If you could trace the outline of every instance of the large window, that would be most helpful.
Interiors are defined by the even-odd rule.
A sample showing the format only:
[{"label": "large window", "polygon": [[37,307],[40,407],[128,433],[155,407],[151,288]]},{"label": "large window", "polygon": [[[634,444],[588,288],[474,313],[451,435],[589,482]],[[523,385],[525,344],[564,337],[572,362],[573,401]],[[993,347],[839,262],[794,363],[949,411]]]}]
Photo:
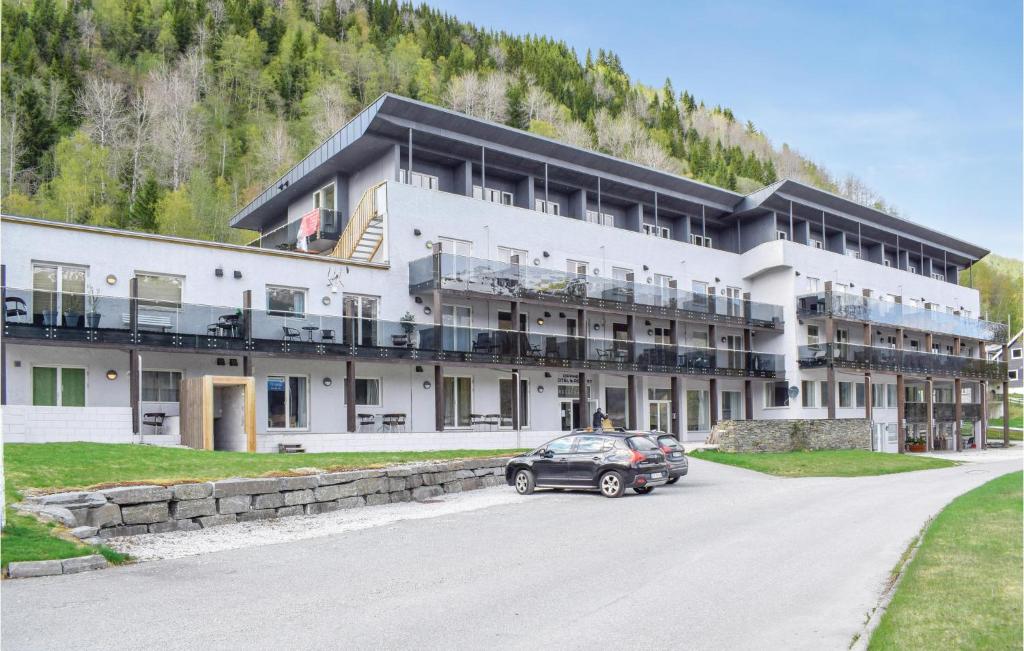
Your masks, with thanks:
[{"label": "large window", "polygon": [[815,408],[819,406],[817,394],[817,381],[805,381],[807,380],[801,382],[802,392],[802,406],[805,408]]},{"label": "large window", "polygon": [[432,190],[439,190],[439,180],[437,176],[414,171],[410,174],[406,169],[401,169],[401,181],[420,188]]},{"label": "large window", "polygon": [[648,388],[648,405],[649,429],[653,431],[666,432],[671,432],[671,393],[670,389],[662,388]]},{"label": "large window", "polygon": [[839,400],[839,407],[843,408],[858,407],[865,407],[865,385],[861,382],[838,382]]},{"label": "large window", "polygon": [[710,427],[710,409],[709,392],[706,390],[687,390],[686,397],[686,407],[687,431],[707,431]]},{"label": "large window", "polygon": [[176,310],[181,308],[184,277],[171,275],[136,272],[138,288],[139,305],[154,308],[172,309]]},{"label": "large window", "polygon": [[306,290],[302,289],[276,286],[266,286],[266,301],[268,315],[301,319],[305,318],[306,296]]},{"label": "large window", "polygon": [[308,428],[308,380],[305,376],[281,375],[267,377],[267,395],[268,429],[303,429]]},{"label": "large window", "polygon": [[58,264],[37,263],[33,265],[33,301],[32,308],[34,321],[44,325],[64,325],[75,327],[81,325],[77,322],[86,310],[85,302],[87,271],[85,267]]},{"label": "large window", "polygon": [[[473,334],[471,328],[472,314],[470,306],[450,305],[442,305],[443,344],[444,350],[468,352],[474,350]],[[492,333],[484,331],[480,333],[477,349],[487,348],[483,352],[490,352],[490,347],[496,344]]]},{"label": "large window", "polygon": [[615,427],[626,427],[628,411],[627,396],[627,389],[618,387],[606,387],[605,392],[605,400],[604,411]]},{"label": "large window", "polygon": [[[514,408],[514,399],[513,390],[515,381],[511,378],[499,378],[499,398],[501,426],[511,427]],[[520,378],[519,411],[520,426],[524,428],[529,425],[529,380]]]},{"label": "large window", "polygon": [[528,257],[528,251],[509,247],[497,246],[498,261],[510,264],[526,264]]},{"label": "large window", "polygon": [[472,379],[468,377],[444,377],[445,414],[445,427],[452,427],[467,428],[471,426],[472,401]]},{"label": "large window", "polygon": [[667,226],[659,226],[654,224],[644,223],[642,226],[642,232],[649,235],[666,239],[671,239],[671,228]]},{"label": "large window", "polygon": [[548,214],[559,215],[560,213],[560,206],[557,201],[551,200],[546,200],[537,198],[535,201],[535,210]]},{"label": "large window", "polygon": [[335,184],[332,183],[324,187],[314,193],[314,207],[330,210],[336,210],[336,191]]},{"label": "large window", "polygon": [[32,368],[32,393],[33,405],[40,406],[60,406],[83,407],[86,403],[86,372],[84,368],[59,367],[49,367],[37,366]]},{"label": "large window", "polygon": [[787,407],[789,404],[789,388],[787,382],[772,382],[764,384],[764,404],[765,408],[772,408]]},{"label": "large window", "polygon": [[487,201],[509,206],[513,204],[513,196],[510,192],[487,188],[480,188],[482,187],[474,184],[473,191],[473,197],[479,199],[483,199]]},{"label": "large window", "polygon": [[344,345],[376,346],[379,312],[379,297],[347,294],[343,300],[343,341]]},{"label": "large window", "polygon": [[586,210],[586,221],[604,226],[615,227],[615,218],[613,214],[599,212],[591,210]]},{"label": "large window", "polygon": [[357,378],[355,381],[355,400],[357,406],[370,406],[377,407],[382,406],[382,398],[381,389],[382,383],[380,378]]},{"label": "large window", "polygon": [[142,377],[141,400],[149,402],[179,402],[179,394],[182,371],[156,370],[142,370]]},{"label": "large window", "polygon": [[721,391],[721,415],[723,420],[738,420],[742,418],[742,394],[738,391]]}]

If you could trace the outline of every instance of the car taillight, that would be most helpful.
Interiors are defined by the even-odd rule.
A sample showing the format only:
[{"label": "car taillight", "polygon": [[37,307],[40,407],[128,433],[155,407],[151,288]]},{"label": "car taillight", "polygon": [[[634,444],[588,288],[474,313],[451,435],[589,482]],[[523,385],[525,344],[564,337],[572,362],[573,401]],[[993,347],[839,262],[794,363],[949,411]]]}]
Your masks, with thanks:
[{"label": "car taillight", "polygon": [[666,446],[661,446],[660,450],[661,449],[663,453],[667,455],[671,454],[672,450],[670,447]]},{"label": "car taillight", "polygon": [[631,464],[637,464],[641,463],[647,459],[641,452],[634,450],[631,453]]}]

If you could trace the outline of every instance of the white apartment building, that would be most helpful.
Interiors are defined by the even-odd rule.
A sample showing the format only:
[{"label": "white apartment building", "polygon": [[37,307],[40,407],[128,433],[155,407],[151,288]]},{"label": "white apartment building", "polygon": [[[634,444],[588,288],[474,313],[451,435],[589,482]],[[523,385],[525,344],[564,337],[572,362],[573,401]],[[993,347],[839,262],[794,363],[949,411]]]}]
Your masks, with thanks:
[{"label": "white apartment building", "polygon": [[[252,378],[256,450],[296,444],[307,450],[481,448],[529,445],[588,422],[598,405],[620,426],[674,432],[684,440],[701,440],[724,419],[869,418],[878,450],[903,451],[908,436],[938,447],[983,443],[986,384],[1006,382],[1006,364],[986,360],[986,345],[1005,343],[1005,327],[980,320],[978,291],[957,284],[957,274],[988,252],[976,245],[787,179],[746,196],[397,96],[383,95],[236,215],[231,225],[261,234],[250,247],[3,216],[2,231],[4,305],[2,397],[5,441],[87,440],[177,443],[185,421],[182,380],[211,376]],[[216,398],[209,417],[226,421]]]}]

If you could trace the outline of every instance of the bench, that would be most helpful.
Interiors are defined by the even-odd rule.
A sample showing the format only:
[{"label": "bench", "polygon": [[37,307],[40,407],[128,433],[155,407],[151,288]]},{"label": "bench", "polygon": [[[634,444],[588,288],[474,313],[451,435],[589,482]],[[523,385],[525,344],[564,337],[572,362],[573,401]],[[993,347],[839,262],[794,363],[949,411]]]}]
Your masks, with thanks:
[{"label": "bench", "polygon": [[290,454],[305,453],[304,447],[300,444],[292,444],[278,443],[278,452],[284,454]]},{"label": "bench", "polygon": [[[158,328],[165,330],[170,329],[172,324],[170,317],[154,315],[138,314],[138,327],[149,327]],[[131,324],[131,315],[124,312],[122,320],[125,325]]]}]

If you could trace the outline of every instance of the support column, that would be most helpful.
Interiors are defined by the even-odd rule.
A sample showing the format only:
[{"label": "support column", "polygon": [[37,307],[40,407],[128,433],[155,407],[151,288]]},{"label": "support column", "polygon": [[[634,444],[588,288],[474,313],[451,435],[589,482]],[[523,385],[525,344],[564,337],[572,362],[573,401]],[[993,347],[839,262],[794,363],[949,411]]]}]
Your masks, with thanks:
[{"label": "support column", "polygon": [[589,329],[587,319],[587,311],[580,307],[577,311],[577,355],[576,359],[582,362],[587,360],[587,352],[588,348],[587,343],[589,335]]},{"label": "support column", "polygon": [[[6,345],[4,338],[0,338],[0,405],[7,405],[7,379],[8,371],[6,363]],[[4,319],[6,322],[6,265],[0,265],[0,293],[5,312],[4,313]]]},{"label": "support column", "polygon": [[345,378],[344,385],[346,409],[346,427],[348,432],[357,432],[356,413],[355,376],[354,361],[348,359],[345,363]]},{"label": "support column", "polygon": [[521,356],[521,339],[523,335],[519,333],[520,329],[520,309],[519,302],[513,300],[510,304],[510,317],[512,325],[511,329],[514,331],[511,352],[516,357]]},{"label": "support column", "polygon": [[987,388],[988,384],[986,380],[979,381],[980,399],[980,430],[976,437],[976,446],[979,451],[987,447],[987,433],[989,416]]},{"label": "support column", "polygon": [[934,430],[933,426],[934,412],[933,379],[929,376],[925,380],[926,406],[926,451],[931,451],[933,448],[933,440]]},{"label": "support column", "polygon": [[512,393],[512,429],[518,432],[521,426],[520,420],[521,402],[523,398],[520,389],[520,379],[518,371],[512,368],[512,378],[513,382]]},{"label": "support column", "polygon": [[906,437],[905,416],[905,393],[904,376],[901,374],[897,374],[896,379],[897,403],[898,450],[901,454],[905,452]]},{"label": "support column", "polygon": [[628,345],[629,347],[627,357],[628,362],[633,363],[636,359],[636,347],[635,324],[635,320],[634,315],[630,314],[626,316],[627,335]]},{"label": "support column", "polygon": [[[242,330],[241,335],[245,341],[247,350],[252,339],[252,290],[244,290],[242,300]],[[243,376],[250,377],[254,375],[252,356],[247,354],[242,357]]]},{"label": "support column", "polygon": [[587,428],[592,425],[591,418],[589,411],[589,407],[587,387],[587,375],[585,371],[580,371],[577,378],[578,390],[578,426],[581,428]]},{"label": "support column", "polygon": [[[431,293],[433,326],[433,350],[440,352],[443,348],[443,330],[441,290],[442,278],[442,254],[443,250],[441,241],[434,241],[432,248],[432,260],[433,288]],[[351,341],[355,345],[354,331]]]},{"label": "support column", "polygon": [[835,323],[832,315],[833,311],[832,298],[832,281],[825,281],[825,300],[826,310],[825,329],[827,372],[827,419],[833,421],[836,417],[836,380],[834,367],[835,329]]},{"label": "support column", "polygon": [[710,425],[712,429],[717,425],[719,420],[718,395],[718,391],[717,378],[711,378],[709,382],[709,394],[710,402],[709,406],[710,410]]},{"label": "support column", "polygon": [[442,432],[445,428],[445,410],[446,406],[445,401],[443,367],[440,365],[434,365],[434,381],[433,385],[435,402],[435,431]]},{"label": "support column", "polygon": [[130,403],[132,415],[132,428],[133,434],[139,434],[140,430],[140,399],[141,377],[141,357],[139,352],[132,348],[129,352],[130,357],[129,362],[129,385]]},{"label": "support column", "polygon": [[672,432],[680,441],[682,438],[682,388],[679,376],[673,375],[670,380],[671,386]]},{"label": "support column", "polygon": [[[744,381],[744,420],[753,420],[753,397],[752,382],[749,378]],[[752,347],[752,330],[747,327],[744,331],[743,340],[744,354],[746,362],[746,369],[748,373],[754,368],[753,363],[754,359]],[[750,297],[750,293],[744,294],[745,315],[749,323]]]},{"label": "support column", "polygon": [[637,388],[636,375],[630,373],[627,377],[627,398],[628,404],[627,425],[627,429],[633,430],[637,430],[639,426],[637,392]]},{"label": "support column", "polygon": [[957,376],[954,380],[954,430],[955,434],[954,439],[954,450],[959,451],[962,449],[961,435],[960,437],[963,416],[962,403],[962,379]]},{"label": "support column", "polygon": [[[1007,379],[1002,382],[1002,393],[1003,429],[1003,445],[1004,449],[1009,447],[1009,383]],[[1004,352],[1004,359],[1007,359]],[[1004,351],[1007,349],[1004,345]]]},{"label": "support column", "polygon": [[872,423],[873,394],[872,396],[872,377],[870,372],[865,372],[864,376],[865,410],[865,418]]},{"label": "support column", "polygon": [[753,398],[752,381],[748,379],[744,381],[744,416],[745,420],[753,420]]}]

